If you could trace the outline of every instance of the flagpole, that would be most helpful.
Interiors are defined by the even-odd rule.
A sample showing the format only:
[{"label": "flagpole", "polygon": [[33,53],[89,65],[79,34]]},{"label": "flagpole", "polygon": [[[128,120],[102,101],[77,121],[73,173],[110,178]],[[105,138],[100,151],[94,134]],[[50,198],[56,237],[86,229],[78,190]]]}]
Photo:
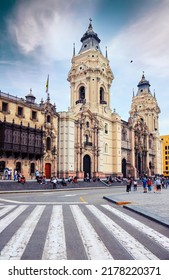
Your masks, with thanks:
[{"label": "flagpole", "polygon": [[46,85],[46,93],[48,93],[49,85],[49,73],[48,75]]}]

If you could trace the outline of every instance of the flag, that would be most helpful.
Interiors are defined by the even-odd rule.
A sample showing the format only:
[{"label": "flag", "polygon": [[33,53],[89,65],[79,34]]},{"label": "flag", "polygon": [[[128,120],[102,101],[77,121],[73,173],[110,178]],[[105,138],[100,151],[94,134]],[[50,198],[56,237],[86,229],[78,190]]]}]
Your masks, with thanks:
[{"label": "flag", "polygon": [[48,93],[49,81],[49,76],[48,74],[46,85],[46,93]]}]

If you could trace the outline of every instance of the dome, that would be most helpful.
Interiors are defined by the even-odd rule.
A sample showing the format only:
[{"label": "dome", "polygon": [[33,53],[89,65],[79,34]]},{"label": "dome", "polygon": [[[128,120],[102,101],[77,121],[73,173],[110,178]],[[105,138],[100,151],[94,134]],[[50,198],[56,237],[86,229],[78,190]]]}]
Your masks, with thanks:
[{"label": "dome", "polygon": [[90,22],[88,28],[88,29],[84,34],[82,38],[81,37],[82,46],[79,52],[80,53],[81,53],[85,51],[90,49],[94,49],[100,52],[101,53],[100,47],[99,44],[101,40],[99,38],[97,34],[93,30],[92,24],[91,21],[92,21],[90,18]]}]

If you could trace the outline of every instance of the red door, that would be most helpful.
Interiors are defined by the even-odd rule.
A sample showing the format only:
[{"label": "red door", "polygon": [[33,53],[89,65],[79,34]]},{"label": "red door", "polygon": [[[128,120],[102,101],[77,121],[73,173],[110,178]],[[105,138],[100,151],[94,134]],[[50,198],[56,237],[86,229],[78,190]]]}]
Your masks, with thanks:
[{"label": "red door", "polygon": [[45,173],[46,179],[50,179],[51,177],[51,164],[50,163],[46,163],[45,166]]}]

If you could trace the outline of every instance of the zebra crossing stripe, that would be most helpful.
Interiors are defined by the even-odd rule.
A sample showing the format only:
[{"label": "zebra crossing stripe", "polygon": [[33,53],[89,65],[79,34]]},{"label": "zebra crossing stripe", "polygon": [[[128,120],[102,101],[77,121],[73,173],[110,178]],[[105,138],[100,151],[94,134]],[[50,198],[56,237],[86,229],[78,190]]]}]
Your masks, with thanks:
[{"label": "zebra crossing stripe", "polygon": [[77,225],[82,241],[88,257],[88,259],[92,259],[96,260],[103,259],[105,260],[112,259],[114,258],[112,256],[101,240],[92,226],[88,221],[86,217],[82,212],[79,206],[75,205],[71,205],[70,207],[75,221]]},{"label": "zebra crossing stripe", "polygon": [[167,250],[169,250],[169,238],[168,238],[151,228],[138,221],[131,217],[110,206],[111,205],[103,205],[101,206],[108,210],[112,213],[124,220],[128,223],[130,224],[138,230],[145,234],[145,235],[149,237],[161,246]]},{"label": "zebra crossing stripe", "polygon": [[18,230],[4,247],[1,252],[0,254],[0,258],[7,259],[13,259],[17,260],[20,259],[25,249],[34,230],[44,210],[45,206],[36,206],[36,207]]},{"label": "zebra crossing stripe", "polygon": [[16,218],[28,207],[27,205],[24,205],[20,206],[11,213],[6,216],[1,220],[0,221],[0,233]]},{"label": "zebra crossing stripe", "polygon": [[62,206],[60,205],[55,205],[54,207],[53,205],[52,213],[49,225],[47,236],[46,240],[42,257],[42,259],[55,260],[60,260],[67,259],[66,248],[65,236],[63,220],[63,213]]},{"label": "zebra crossing stripe", "polygon": [[96,217],[111,233],[120,243],[130,254],[134,259],[141,260],[154,260],[159,259],[147,249],[139,242],[124,230],[119,226],[111,219],[93,205],[86,205],[86,206]]},{"label": "zebra crossing stripe", "polygon": [[5,206],[5,207],[1,209],[3,210],[0,210],[0,217],[1,217],[7,213],[11,210],[17,206],[15,205],[11,205],[7,206]]}]

